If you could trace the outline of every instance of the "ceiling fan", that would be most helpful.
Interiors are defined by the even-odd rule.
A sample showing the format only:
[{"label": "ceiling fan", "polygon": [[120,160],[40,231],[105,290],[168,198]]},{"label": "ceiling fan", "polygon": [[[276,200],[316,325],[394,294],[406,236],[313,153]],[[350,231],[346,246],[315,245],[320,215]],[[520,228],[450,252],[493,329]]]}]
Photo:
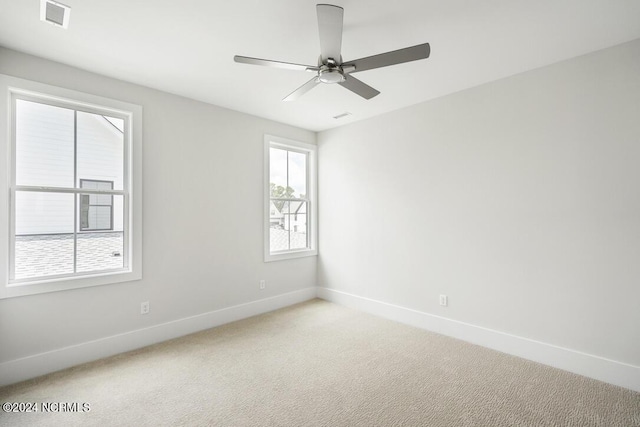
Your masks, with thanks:
[{"label": "ceiling fan", "polygon": [[285,62],[234,55],[235,62],[294,70],[307,71],[317,73],[314,77],[284,98],[283,101],[294,101],[320,83],[332,84],[336,83],[366,99],[370,99],[379,94],[379,91],[352,76],[353,73],[428,58],[430,53],[430,47],[428,43],[354,60],[342,62],[341,49],[344,11],[342,7],[326,4],[317,4],[318,25],[321,51],[317,66],[297,64]]}]

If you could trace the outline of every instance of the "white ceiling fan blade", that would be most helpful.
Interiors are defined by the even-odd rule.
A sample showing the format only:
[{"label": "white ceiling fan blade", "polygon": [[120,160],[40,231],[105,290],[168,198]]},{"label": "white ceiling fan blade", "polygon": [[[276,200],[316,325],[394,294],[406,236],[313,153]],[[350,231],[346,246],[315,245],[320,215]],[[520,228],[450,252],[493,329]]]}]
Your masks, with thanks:
[{"label": "white ceiling fan blade", "polygon": [[320,69],[314,66],[298,64],[263,59],[241,56],[237,55],[233,57],[235,62],[248,64],[255,65],[265,66],[284,69],[304,71],[317,71]]},{"label": "white ceiling fan blade", "polygon": [[350,75],[345,76],[345,81],[339,83],[340,85],[362,97],[368,100],[378,95],[380,92],[370,86]]},{"label": "white ceiling fan blade", "polygon": [[372,56],[345,62],[342,67],[355,66],[355,70],[350,72],[352,73],[403,63],[428,58],[430,54],[430,47],[429,43],[425,43],[419,45]]},{"label": "white ceiling fan blade", "polygon": [[319,82],[317,76],[311,79],[291,93],[284,98],[283,101],[292,101],[296,100],[304,94],[316,86]]},{"label": "white ceiling fan blade", "polygon": [[317,4],[318,27],[320,42],[322,63],[326,63],[327,59],[331,58],[337,63],[341,63],[341,48],[343,25],[343,8],[337,6],[325,4]]}]

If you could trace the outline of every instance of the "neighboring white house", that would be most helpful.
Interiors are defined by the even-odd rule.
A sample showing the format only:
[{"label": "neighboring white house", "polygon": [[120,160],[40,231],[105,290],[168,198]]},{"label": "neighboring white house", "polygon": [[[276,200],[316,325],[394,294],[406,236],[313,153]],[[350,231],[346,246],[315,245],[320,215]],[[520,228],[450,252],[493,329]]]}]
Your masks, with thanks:
[{"label": "neighboring white house", "polygon": [[[306,202],[292,201],[270,201],[270,247],[272,251],[280,251],[307,248],[309,243],[307,233],[307,217]],[[278,204],[282,204],[282,209],[278,209]]]},{"label": "neighboring white house", "polygon": [[[21,185],[33,185],[47,187],[102,189],[123,189],[123,120],[115,118],[22,100],[18,100],[16,108],[16,184]],[[76,232],[123,231],[123,197],[118,195],[85,194],[79,197],[76,205],[73,194],[49,192],[30,192],[16,192],[16,235],[74,233],[74,216],[76,220]],[[77,208],[77,215],[72,214]]]},{"label": "neighboring white house", "polygon": [[274,228],[279,227],[284,225],[283,219],[284,215],[282,213],[276,206],[272,200],[270,203],[270,228]]},{"label": "neighboring white house", "polygon": [[272,200],[270,203],[270,227],[283,229],[289,231],[304,233],[306,233],[307,225],[307,220],[306,203],[302,202],[282,202],[284,207],[280,210]]}]

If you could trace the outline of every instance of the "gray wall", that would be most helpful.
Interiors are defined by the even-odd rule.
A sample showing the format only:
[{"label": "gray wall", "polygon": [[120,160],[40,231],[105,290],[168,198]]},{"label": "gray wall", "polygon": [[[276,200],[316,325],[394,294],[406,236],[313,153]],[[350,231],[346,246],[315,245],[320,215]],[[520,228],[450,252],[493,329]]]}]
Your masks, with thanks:
[{"label": "gray wall", "polygon": [[[640,40],[627,44],[495,82],[389,114],[319,134],[320,254],[316,272],[316,258],[262,263],[262,137],[266,133],[314,143],[314,133],[104,77],[0,48],[0,73],[141,104],[144,109],[144,277],[142,281],[0,300],[0,363],[315,285],[323,286],[623,362],[640,366],[640,262]],[[152,313],[141,317],[138,304],[149,299]],[[450,295],[447,309],[437,303],[439,293]],[[259,279],[267,279],[267,290],[258,291]]]},{"label": "gray wall", "polygon": [[[263,221],[263,137],[265,133],[315,144],[316,135],[311,132],[135,85],[122,82],[6,49],[0,47],[0,73],[138,104],[143,106],[143,175],[144,189],[143,206],[144,246],[143,281],[132,282],[0,300],[0,363],[235,305],[314,286],[316,279],[316,257],[264,264],[263,259],[262,225]],[[140,316],[140,301],[151,302],[150,315]],[[267,289],[259,291],[259,279],[267,280]]]},{"label": "gray wall", "polygon": [[[445,317],[633,365],[640,365],[640,41],[636,41],[508,78],[385,115],[319,134],[320,231],[319,286]],[[449,295],[449,307],[438,306],[438,294]]]}]

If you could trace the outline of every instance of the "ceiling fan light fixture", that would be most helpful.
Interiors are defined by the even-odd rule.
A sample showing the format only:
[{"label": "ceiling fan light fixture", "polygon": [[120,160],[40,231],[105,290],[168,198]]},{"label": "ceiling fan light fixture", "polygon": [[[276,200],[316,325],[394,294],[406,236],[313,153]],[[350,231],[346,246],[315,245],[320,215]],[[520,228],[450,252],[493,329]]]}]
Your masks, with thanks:
[{"label": "ceiling fan light fixture", "polygon": [[331,84],[336,83],[340,83],[346,81],[342,71],[338,68],[332,68],[324,67],[319,71],[319,75],[318,77],[321,82]]}]

